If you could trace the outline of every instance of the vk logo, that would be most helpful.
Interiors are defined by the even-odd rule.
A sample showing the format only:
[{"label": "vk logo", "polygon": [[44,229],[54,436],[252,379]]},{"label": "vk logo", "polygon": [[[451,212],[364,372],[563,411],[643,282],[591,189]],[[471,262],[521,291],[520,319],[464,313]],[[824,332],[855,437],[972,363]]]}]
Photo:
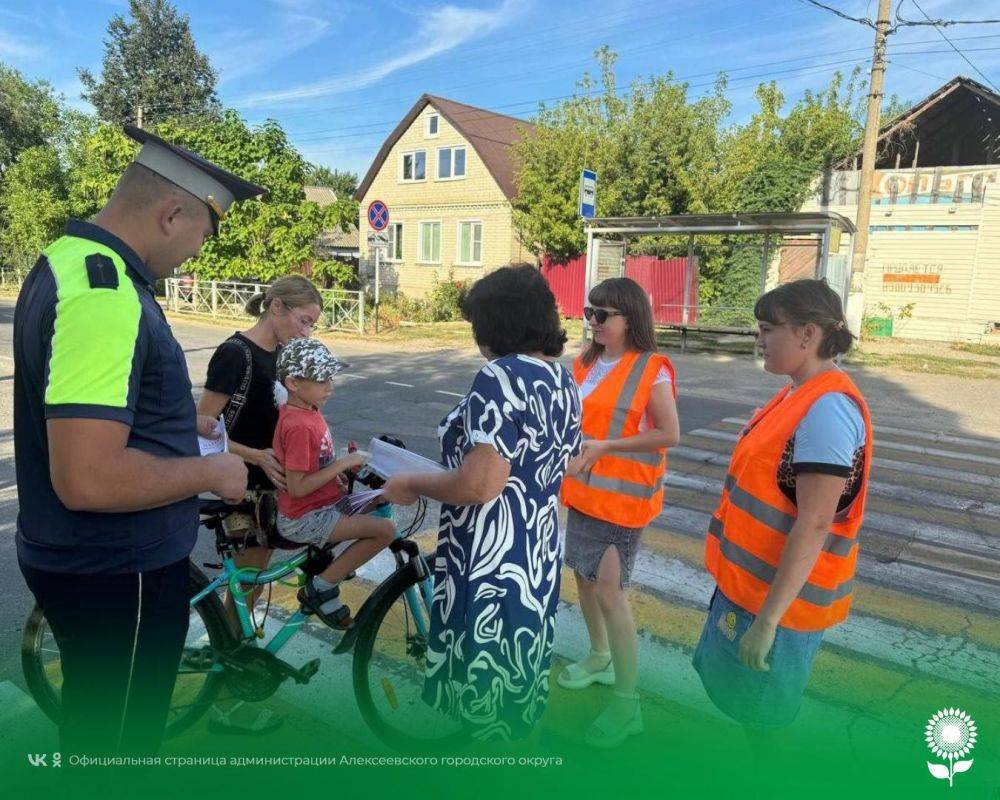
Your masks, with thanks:
[{"label": "vk logo", "polygon": [[47,761],[47,754],[28,754],[28,758],[29,762],[32,766],[48,766]]}]

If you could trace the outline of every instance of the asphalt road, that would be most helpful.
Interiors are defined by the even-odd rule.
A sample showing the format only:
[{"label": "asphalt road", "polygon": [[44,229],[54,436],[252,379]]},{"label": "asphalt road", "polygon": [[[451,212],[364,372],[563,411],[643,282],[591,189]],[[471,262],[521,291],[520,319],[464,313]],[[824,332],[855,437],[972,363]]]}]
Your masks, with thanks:
[{"label": "asphalt road", "polygon": [[[334,392],[324,411],[339,448],[352,439],[364,446],[373,437],[386,433],[401,437],[410,449],[432,458],[438,458],[437,424],[466,391],[483,359],[473,351],[400,352],[381,348],[374,350],[356,342],[333,344],[335,351],[349,362],[349,369],[337,380]],[[17,566],[14,536],[17,508],[12,425],[13,362],[12,357],[13,303],[0,300],[0,535],[0,659],[0,681],[11,680],[20,683],[19,641],[23,623],[32,603]],[[209,358],[228,332],[224,326],[174,322],[174,330],[185,351],[196,394],[203,388]],[[752,408],[754,403],[681,396],[679,410],[684,430],[692,430]],[[208,537],[203,537],[198,553],[208,559],[212,554]]]},{"label": "asphalt road", "polygon": [[[996,428],[987,399],[997,389],[993,384],[938,376],[900,376],[881,371],[851,370],[870,403],[875,424],[875,456],[851,618],[826,635],[808,692],[804,716],[823,721],[836,708],[839,731],[845,714],[851,723],[887,725],[877,735],[896,736],[887,719],[894,714],[921,715],[926,702],[947,704],[956,695],[979,707],[997,703],[1000,651],[1000,441],[983,433]],[[729,453],[743,420],[782,383],[747,358],[670,354],[677,368],[682,442],[670,452],[664,513],[647,528],[634,574],[633,606],[640,631],[640,690],[683,707],[713,713],[689,662],[712,586],[700,560],[708,517],[718,497]],[[422,455],[437,457],[436,425],[469,386],[482,360],[472,348],[432,352],[340,339],[330,346],[350,363],[324,411],[340,448],[351,438],[362,444],[382,433],[396,434]],[[23,622],[32,602],[17,568],[14,544],[16,507],[11,416],[11,304],[0,303],[0,500],[0,697],[23,686],[18,649]],[[347,661],[330,662],[321,639],[311,634],[296,642],[296,664],[313,655],[324,656],[323,681],[282,690],[273,701],[296,705],[305,715],[334,714],[343,731],[363,735],[350,698],[331,689],[348,687]],[[175,321],[174,329],[186,352],[193,383],[200,392],[210,354],[232,328]],[[577,658],[586,653],[586,636],[571,577],[564,574],[555,649],[558,658]],[[204,536],[195,555],[199,560],[212,559],[211,542]],[[373,563],[358,573],[376,581],[385,566]],[[40,716],[22,693],[19,701],[27,719]],[[422,546],[432,546],[433,533],[421,537]]]}]

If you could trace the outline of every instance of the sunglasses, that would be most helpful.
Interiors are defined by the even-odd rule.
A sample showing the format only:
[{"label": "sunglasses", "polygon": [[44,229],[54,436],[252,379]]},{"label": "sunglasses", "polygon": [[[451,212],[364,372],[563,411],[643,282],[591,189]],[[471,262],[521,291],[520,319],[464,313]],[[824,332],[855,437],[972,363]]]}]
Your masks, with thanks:
[{"label": "sunglasses", "polygon": [[588,306],[583,309],[584,316],[587,321],[595,320],[597,324],[604,324],[609,317],[618,316],[624,316],[624,313],[619,311],[610,311],[603,309],[597,309]]}]

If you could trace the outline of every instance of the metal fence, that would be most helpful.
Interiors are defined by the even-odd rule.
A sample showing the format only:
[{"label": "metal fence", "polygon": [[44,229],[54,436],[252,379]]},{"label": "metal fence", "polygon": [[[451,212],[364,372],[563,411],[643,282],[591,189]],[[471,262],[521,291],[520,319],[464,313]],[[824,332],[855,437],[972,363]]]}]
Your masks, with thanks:
[{"label": "metal fence", "polygon": [[[168,310],[179,313],[190,313],[229,318],[247,318],[245,307],[252,296],[267,289],[268,284],[213,281],[200,281],[195,279],[169,278],[164,281],[165,293],[164,305]],[[320,290],[323,300],[323,318],[319,323],[328,329],[364,333],[364,297],[361,291],[331,290]]]}]

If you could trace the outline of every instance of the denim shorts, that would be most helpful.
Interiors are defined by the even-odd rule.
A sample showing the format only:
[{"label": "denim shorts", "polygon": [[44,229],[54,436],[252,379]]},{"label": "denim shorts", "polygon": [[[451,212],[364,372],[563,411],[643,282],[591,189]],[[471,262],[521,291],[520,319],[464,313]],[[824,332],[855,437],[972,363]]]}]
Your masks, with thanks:
[{"label": "denim shorts", "polygon": [[711,700],[718,709],[737,722],[751,726],[777,728],[789,725],[795,719],[824,631],[804,632],[778,626],[774,643],[766,660],[770,668],[767,672],[752,670],[742,665],[738,657],[739,642],[756,616],[733,604],[717,587],[709,604],[709,613],[693,658],[693,663]]},{"label": "denim shorts", "polygon": [[629,528],[589,516],[569,507],[566,528],[564,563],[590,581],[596,581],[599,562],[610,545],[617,548],[620,564],[620,587],[624,588],[628,586],[639,548],[643,528]]},{"label": "denim shorts", "polygon": [[279,534],[284,538],[304,545],[321,546],[329,541],[330,535],[336,526],[342,515],[333,505],[318,508],[308,512],[297,518],[290,518],[279,512],[277,524]]}]

